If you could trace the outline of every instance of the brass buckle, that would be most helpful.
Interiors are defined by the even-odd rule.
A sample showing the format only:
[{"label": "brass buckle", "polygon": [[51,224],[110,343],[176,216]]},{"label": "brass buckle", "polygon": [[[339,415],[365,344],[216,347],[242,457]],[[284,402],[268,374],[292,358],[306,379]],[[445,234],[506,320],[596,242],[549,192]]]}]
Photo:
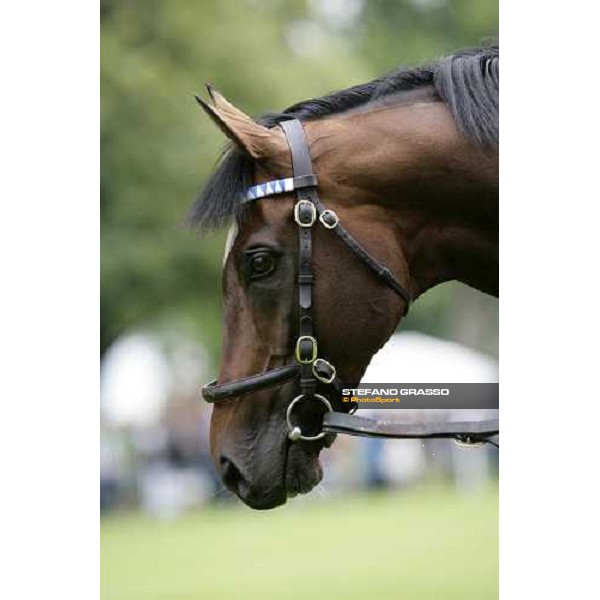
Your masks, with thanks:
[{"label": "brass buckle", "polygon": [[[311,201],[307,200],[301,200],[296,203],[294,210],[294,219],[297,224],[301,227],[311,227],[315,222],[317,217],[317,213],[315,205]],[[310,207],[311,215],[309,222],[303,222],[300,217],[300,209],[302,204],[306,204]]]},{"label": "brass buckle", "polygon": [[[301,364],[312,364],[316,360],[318,352],[317,341],[314,337],[310,336],[300,336],[297,340],[295,350],[295,357],[297,361]],[[302,359],[300,355],[300,347],[301,343],[306,340],[310,341],[312,345],[312,351],[310,359]]]},{"label": "brass buckle", "polygon": [[[325,209],[319,217],[319,219],[323,226],[328,229],[333,229],[337,226],[339,222],[339,218],[335,212],[329,209]],[[326,222],[326,217],[333,217],[334,221],[331,223]]]},{"label": "brass buckle", "polygon": [[[312,365],[312,371],[315,378],[319,381],[325,384],[331,384],[334,380],[336,376],[336,371],[335,367],[325,360],[321,358],[317,358]],[[318,373],[317,369],[319,365],[323,365],[331,369],[332,375],[328,378],[323,376]]]}]

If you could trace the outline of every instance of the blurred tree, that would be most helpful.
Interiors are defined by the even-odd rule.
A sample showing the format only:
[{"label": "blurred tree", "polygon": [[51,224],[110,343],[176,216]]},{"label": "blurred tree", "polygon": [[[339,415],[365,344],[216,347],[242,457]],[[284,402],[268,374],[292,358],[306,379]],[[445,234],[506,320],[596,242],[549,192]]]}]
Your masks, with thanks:
[{"label": "blurred tree", "polygon": [[[381,0],[366,3],[361,0],[205,0],[199,3],[192,0],[101,0],[102,49],[101,218],[101,354],[120,333],[134,327],[181,329],[202,342],[215,354],[220,340],[220,277],[223,234],[199,238],[185,226],[185,216],[193,198],[213,167],[225,140],[197,107],[192,94],[203,93],[203,82],[210,81],[251,115],[282,108],[299,100],[368,80],[398,65],[425,61],[452,49],[474,44],[496,30],[497,8],[496,0]],[[429,312],[438,334],[445,329],[440,306],[433,302]]]}]

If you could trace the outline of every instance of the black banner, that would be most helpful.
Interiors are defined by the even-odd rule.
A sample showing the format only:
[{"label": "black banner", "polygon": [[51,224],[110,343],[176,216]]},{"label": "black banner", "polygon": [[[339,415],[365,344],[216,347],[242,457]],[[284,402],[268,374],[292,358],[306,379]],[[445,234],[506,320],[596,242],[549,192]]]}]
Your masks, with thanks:
[{"label": "black banner", "polygon": [[430,409],[499,409],[499,383],[493,383],[364,383],[355,388],[347,388],[343,390],[343,402],[356,404],[361,408]]}]

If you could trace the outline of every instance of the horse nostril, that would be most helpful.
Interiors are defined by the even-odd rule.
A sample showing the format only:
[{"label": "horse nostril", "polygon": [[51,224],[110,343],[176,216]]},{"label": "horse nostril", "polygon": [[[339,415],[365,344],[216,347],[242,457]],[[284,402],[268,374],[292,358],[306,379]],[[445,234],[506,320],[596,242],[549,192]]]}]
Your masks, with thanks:
[{"label": "horse nostril", "polygon": [[236,466],[230,459],[223,455],[221,455],[220,460],[221,476],[224,483],[229,489],[240,496],[244,496],[244,494],[248,488],[248,484],[238,468]]}]

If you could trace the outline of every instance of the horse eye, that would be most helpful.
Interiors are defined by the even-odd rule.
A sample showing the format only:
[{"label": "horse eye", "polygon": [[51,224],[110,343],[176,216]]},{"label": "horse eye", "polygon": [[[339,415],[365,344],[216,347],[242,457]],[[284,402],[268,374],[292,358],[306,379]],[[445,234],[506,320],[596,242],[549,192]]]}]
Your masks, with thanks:
[{"label": "horse eye", "polygon": [[268,276],[274,269],[276,264],[275,258],[271,253],[263,251],[264,252],[257,252],[252,254],[250,258],[250,275],[252,279]]}]

